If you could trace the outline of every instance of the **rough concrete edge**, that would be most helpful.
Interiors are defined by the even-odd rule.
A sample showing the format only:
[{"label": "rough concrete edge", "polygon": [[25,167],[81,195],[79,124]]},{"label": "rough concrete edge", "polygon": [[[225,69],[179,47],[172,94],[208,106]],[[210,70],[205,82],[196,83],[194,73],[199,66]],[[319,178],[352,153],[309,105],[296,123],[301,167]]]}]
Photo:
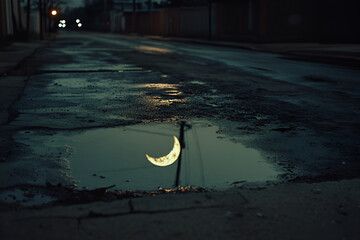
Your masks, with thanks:
[{"label": "rough concrete edge", "polygon": [[[53,38],[44,40],[44,42],[42,42],[37,46],[27,53],[25,53],[17,63],[11,66],[7,69],[1,73],[1,75],[6,76],[12,76],[8,74],[22,66],[20,65],[23,63],[40,49],[46,46],[51,42],[57,38],[55,37]],[[7,120],[1,120],[0,123],[0,127],[8,124],[15,118],[17,114],[13,109],[14,104],[20,99],[28,82],[30,76],[28,75],[23,77],[27,78],[24,82],[23,86],[19,89],[18,97],[13,101],[9,104],[9,108],[5,110],[8,113]]]}]

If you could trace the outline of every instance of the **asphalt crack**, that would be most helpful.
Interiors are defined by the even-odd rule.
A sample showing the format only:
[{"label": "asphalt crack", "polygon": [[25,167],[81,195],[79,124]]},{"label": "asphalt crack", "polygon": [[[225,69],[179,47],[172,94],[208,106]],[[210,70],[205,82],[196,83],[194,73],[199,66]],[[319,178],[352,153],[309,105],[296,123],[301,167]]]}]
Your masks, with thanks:
[{"label": "asphalt crack", "polygon": [[122,212],[108,213],[104,213],[92,211],[89,211],[88,215],[75,217],[71,216],[46,216],[30,217],[18,219],[15,221],[24,221],[36,219],[57,219],[72,220],[76,220],[79,224],[80,225],[83,220],[99,218],[109,218],[122,216],[126,216],[136,214],[149,214],[147,215],[158,214],[171,213],[178,212],[195,210],[202,209],[208,209],[219,208],[222,206],[218,205],[212,205],[208,206],[177,208],[173,209],[155,210],[134,210],[131,201],[129,201],[129,203],[130,211]]}]

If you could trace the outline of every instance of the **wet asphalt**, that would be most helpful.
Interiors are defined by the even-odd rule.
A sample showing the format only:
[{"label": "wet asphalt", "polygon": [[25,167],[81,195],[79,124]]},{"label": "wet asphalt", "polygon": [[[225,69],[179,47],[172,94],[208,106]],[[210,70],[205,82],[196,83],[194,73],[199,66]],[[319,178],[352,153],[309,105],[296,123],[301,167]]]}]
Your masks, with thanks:
[{"label": "wet asphalt", "polygon": [[[1,187],[28,184],[43,185],[47,183],[69,185],[79,184],[79,176],[74,175],[74,168],[71,162],[76,160],[71,142],[78,136],[97,129],[115,129],[132,126],[167,123],[176,126],[168,134],[177,135],[177,122],[181,120],[215,129],[212,138],[224,140],[255,151],[260,157],[254,159],[270,166],[276,177],[253,179],[242,176],[226,179],[226,167],[217,181],[235,185],[256,182],[308,181],[312,182],[332,179],[357,178],[360,171],[359,159],[360,147],[360,98],[359,69],[301,61],[288,60],[281,55],[205,45],[152,40],[146,38],[94,33],[62,32],[56,40],[40,50],[20,65],[14,74],[29,75],[29,80],[22,96],[12,109],[12,120],[7,127],[12,133],[13,142],[6,166],[9,170]],[[220,145],[211,145],[217,154],[215,167],[232,158],[229,148]],[[96,161],[101,162],[87,173],[94,177],[104,176],[94,171],[104,161],[101,156]],[[189,173],[181,184],[203,185],[203,181],[191,181]],[[202,153],[209,151],[205,135],[201,149]],[[97,185],[86,184],[84,179],[81,186],[95,187],[112,183],[111,181]],[[93,136],[93,143],[109,137],[111,133],[102,137]],[[206,157],[201,171],[211,175],[217,174],[206,170]],[[128,177],[120,180],[128,183],[132,173],[127,171]],[[86,166],[89,156],[84,156],[82,164]],[[266,175],[267,171],[261,172],[255,168],[254,172]],[[97,148],[95,143],[85,151]],[[250,166],[245,164],[239,167],[243,170]],[[141,188],[141,181],[138,185],[129,187]],[[113,168],[110,162],[107,171]],[[120,145],[127,140],[121,139]],[[200,158],[198,153],[193,159]],[[112,150],[103,150],[107,153]]]}]

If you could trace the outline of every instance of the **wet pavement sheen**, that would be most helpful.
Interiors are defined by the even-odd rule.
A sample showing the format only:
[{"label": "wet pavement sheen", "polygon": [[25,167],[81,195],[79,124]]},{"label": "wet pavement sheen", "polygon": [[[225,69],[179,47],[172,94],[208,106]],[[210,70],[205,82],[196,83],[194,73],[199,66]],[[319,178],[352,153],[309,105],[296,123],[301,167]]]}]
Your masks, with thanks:
[{"label": "wet pavement sheen", "polygon": [[[30,75],[28,83],[21,98],[14,106],[14,118],[9,125],[15,132],[12,158],[17,160],[4,163],[9,168],[4,185],[29,183],[43,185],[47,182],[54,184],[61,183],[65,185],[77,183],[79,188],[97,188],[115,184],[117,188],[146,190],[160,187],[173,187],[175,179],[176,163],[168,167],[155,167],[146,159],[145,154],[155,157],[163,156],[171,151],[174,136],[179,136],[179,128],[175,123],[183,119],[193,124],[186,134],[180,180],[182,185],[197,185],[220,189],[240,185],[244,183],[274,181],[280,176],[290,179],[303,175],[308,176],[334,173],[353,176],[358,166],[357,161],[358,138],[354,131],[358,123],[355,118],[359,113],[357,94],[358,86],[350,87],[359,71],[319,64],[286,60],[275,54],[263,53],[208,46],[150,41],[145,39],[96,34],[78,34],[68,33],[38,52],[27,64],[38,61],[42,63]],[[351,111],[354,118],[348,116]],[[278,171],[279,167],[286,172]]]}]

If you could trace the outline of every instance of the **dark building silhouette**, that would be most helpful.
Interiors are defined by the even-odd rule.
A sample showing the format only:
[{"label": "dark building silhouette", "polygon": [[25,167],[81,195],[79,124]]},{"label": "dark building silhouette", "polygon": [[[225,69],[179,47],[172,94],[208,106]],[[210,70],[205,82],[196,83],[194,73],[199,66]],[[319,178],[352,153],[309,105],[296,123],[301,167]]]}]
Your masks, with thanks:
[{"label": "dark building silhouette", "polygon": [[[337,42],[341,43],[360,42],[360,0],[219,0],[197,1],[177,1],[174,5],[166,4],[157,8],[153,7],[149,9],[144,0],[141,8],[136,8],[136,14],[133,14],[132,1],[126,1],[114,2],[115,8],[108,8],[109,12],[110,25],[105,30],[114,32],[133,33],[168,36],[206,38],[221,40],[256,42],[300,42],[304,41],[311,42]],[[100,7],[95,10],[102,9],[103,2],[99,1]],[[91,16],[100,16],[100,14],[91,14]]]},{"label": "dark building silhouette", "polygon": [[255,0],[211,0],[216,6],[216,20],[217,30],[215,37],[222,39],[257,41],[308,41],[331,42],[360,42],[360,1],[356,0]]}]

